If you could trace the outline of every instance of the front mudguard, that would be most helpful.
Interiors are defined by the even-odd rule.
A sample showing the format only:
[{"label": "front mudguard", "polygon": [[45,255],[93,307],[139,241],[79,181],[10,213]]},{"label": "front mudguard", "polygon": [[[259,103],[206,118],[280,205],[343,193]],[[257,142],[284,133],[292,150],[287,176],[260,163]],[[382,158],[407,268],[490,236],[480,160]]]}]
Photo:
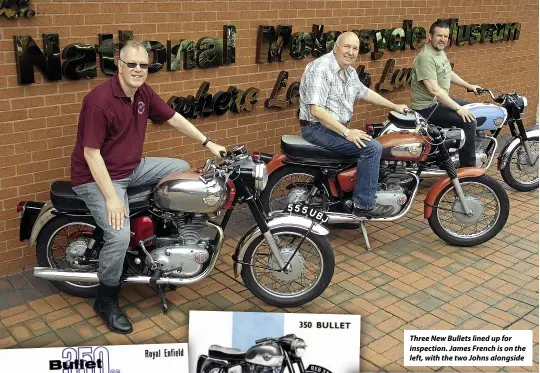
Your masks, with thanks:
[{"label": "front mudguard", "polygon": [[[433,211],[433,207],[436,199],[441,192],[445,187],[451,183],[450,177],[446,175],[437,180],[432,186],[429,191],[424,202],[424,218],[427,219],[430,217]],[[482,168],[470,167],[466,167],[457,169],[457,178],[460,179],[467,177],[477,177],[481,176],[485,174],[486,170]]]},{"label": "front mudguard", "polygon": [[[313,224],[312,220],[302,216],[295,215],[291,215],[287,213],[276,212],[272,214],[270,219],[267,223],[270,230],[271,231],[278,228],[287,227],[303,228],[309,230]],[[242,264],[246,250],[255,239],[262,235],[260,228],[256,224],[241,238],[233,255],[233,265],[235,277],[238,277],[242,267]],[[312,229],[312,232],[318,235],[329,235],[329,230],[323,226],[315,222]]]},{"label": "front mudguard", "polygon": [[[520,144],[520,139],[521,138],[517,137],[507,144],[501,151],[498,160],[498,164],[497,168],[499,171],[505,168],[510,159],[511,152]],[[540,130],[531,130],[526,132],[528,138],[536,137],[540,137]]]}]

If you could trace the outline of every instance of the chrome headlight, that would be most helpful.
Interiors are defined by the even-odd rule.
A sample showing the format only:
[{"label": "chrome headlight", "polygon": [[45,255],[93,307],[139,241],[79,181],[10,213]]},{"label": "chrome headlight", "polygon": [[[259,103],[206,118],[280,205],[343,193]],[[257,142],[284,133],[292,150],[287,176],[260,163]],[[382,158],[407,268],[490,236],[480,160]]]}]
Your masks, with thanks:
[{"label": "chrome headlight", "polygon": [[518,99],[523,102],[520,102],[518,101],[521,113],[524,113],[526,110],[528,106],[528,101],[526,97],[524,96],[518,96]]},{"label": "chrome headlight", "polygon": [[266,164],[262,163],[256,163],[254,168],[253,171],[254,185],[255,189],[257,192],[261,192],[265,188],[268,181],[268,173]]},{"label": "chrome headlight", "polygon": [[459,148],[457,149],[461,149],[464,146],[466,139],[465,133],[463,129],[460,129],[460,135]]},{"label": "chrome headlight", "polygon": [[304,340],[300,338],[295,338],[297,339],[294,339],[291,345],[291,351],[294,356],[298,358],[302,358],[305,353],[306,348],[307,346]]}]

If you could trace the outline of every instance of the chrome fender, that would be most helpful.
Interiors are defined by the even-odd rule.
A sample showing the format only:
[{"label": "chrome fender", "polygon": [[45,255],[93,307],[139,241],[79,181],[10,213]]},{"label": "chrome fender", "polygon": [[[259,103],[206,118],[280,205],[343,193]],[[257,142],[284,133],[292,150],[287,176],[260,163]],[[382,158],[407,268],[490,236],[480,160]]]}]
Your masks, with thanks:
[{"label": "chrome fender", "polygon": [[[286,213],[276,212],[278,213],[272,213],[271,218],[267,223],[271,231],[278,228],[285,227],[303,228],[309,230],[312,225],[312,220],[304,217],[303,216],[293,215]],[[242,262],[246,251],[250,244],[258,237],[262,235],[260,228],[258,226],[254,226],[240,239],[232,259],[239,262]],[[323,226],[317,223],[315,223],[313,227],[312,232],[318,235],[329,235],[329,230]],[[242,268],[242,264],[233,262],[234,274],[237,278]]]},{"label": "chrome fender", "polygon": [[[498,161],[497,169],[500,170],[504,168],[509,161],[511,152],[520,144],[520,138],[515,138],[505,146],[501,151],[499,156]],[[540,137],[540,130],[531,130],[526,132],[528,138],[533,137]]]},{"label": "chrome fender", "polygon": [[38,236],[42,228],[51,220],[56,216],[56,210],[53,206],[51,201],[47,201],[43,207],[42,207],[40,212],[36,220],[32,229],[30,237],[28,241],[28,248],[35,244]]}]

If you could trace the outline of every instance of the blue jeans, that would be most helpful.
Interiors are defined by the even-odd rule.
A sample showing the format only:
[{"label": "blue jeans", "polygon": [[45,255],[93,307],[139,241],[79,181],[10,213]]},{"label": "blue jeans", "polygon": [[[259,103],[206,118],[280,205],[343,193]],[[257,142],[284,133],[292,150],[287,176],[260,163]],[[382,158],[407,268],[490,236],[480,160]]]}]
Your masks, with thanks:
[{"label": "blue jeans", "polygon": [[[123,269],[124,258],[130,242],[130,217],[125,218],[123,229],[115,230],[108,222],[108,217],[105,199],[97,183],[91,182],[74,187],[74,191],[86,204],[97,224],[104,232],[104,244],[99,256],[98,278],[106,285],[113,286],[119,283]],[[129,216],[129,208],[127,192],[128,187],[154,184],[164,177],[173,172],[189,169],[189,165],[184,160],[169,158],[147,157],[142,159],[138,167],[126,178],[118,180],[111,180],[119,198],[124,202]]]},{"label": "blue jeans", "polygon": [[343,154],[357,160],[357,170],[356,181],[353,200],[355,207],[368,210],[374,207],[376,202],[376,193],[378,185],[380,159],[382,152],[382,145],[376,140],[364,141],[365,147],[360,148],[335,132],[320,124],[312,124],[314,125],[301,126],[301,132],[304,139],[314,144]]}]

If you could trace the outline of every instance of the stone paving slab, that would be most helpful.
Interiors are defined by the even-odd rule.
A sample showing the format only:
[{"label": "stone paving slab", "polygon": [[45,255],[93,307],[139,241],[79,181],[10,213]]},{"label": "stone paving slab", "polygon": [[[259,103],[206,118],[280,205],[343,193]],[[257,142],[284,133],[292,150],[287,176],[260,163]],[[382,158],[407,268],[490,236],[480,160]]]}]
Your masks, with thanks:
[{"label": "stone paving slab", "polygon": [[[332,229],[330,237],[336,256],[336,270],[331,284],[320,298],[301,307],[281,309],[265,304],[253,296],[233,274],[231,255],[242,233],[253,223],[245,210],[236,211],[226,232],[226,241],[213,273],[202,282],[166,292],[170,310],[165,316],[161,311],[159,298],[153,289],[146,285],[123,286],[120,303],[134,324],[134,333],[126,335],[111,333],[92,309],[93,299],[76,298],[59,291],[47,282],[34,278],[31,270],[0,279],[0,348],[25,348],[62,346],[188,342],[188,310],[212,310],[270,312],[348,313],[362,315],[361,344],[361,371],[472,372],[538,372],[539,278],[538,192],[519,193],[504,185],[512,202],[509,221],[501,233],[485,245],[468,248],[452,247],[439,240],[423,219],[422,202],[431,183],[425,179],[413,209],[407,217],[395,223],[368,224],[372,247],[371,253],[367,251],[360,231]],[[534,365],[530,367],[403,367],[403,331],[408,329],[424,329],[435,330],[458,329],[533,330]],[[502,180],[496,171],[489,171],[498,180]]]}]

